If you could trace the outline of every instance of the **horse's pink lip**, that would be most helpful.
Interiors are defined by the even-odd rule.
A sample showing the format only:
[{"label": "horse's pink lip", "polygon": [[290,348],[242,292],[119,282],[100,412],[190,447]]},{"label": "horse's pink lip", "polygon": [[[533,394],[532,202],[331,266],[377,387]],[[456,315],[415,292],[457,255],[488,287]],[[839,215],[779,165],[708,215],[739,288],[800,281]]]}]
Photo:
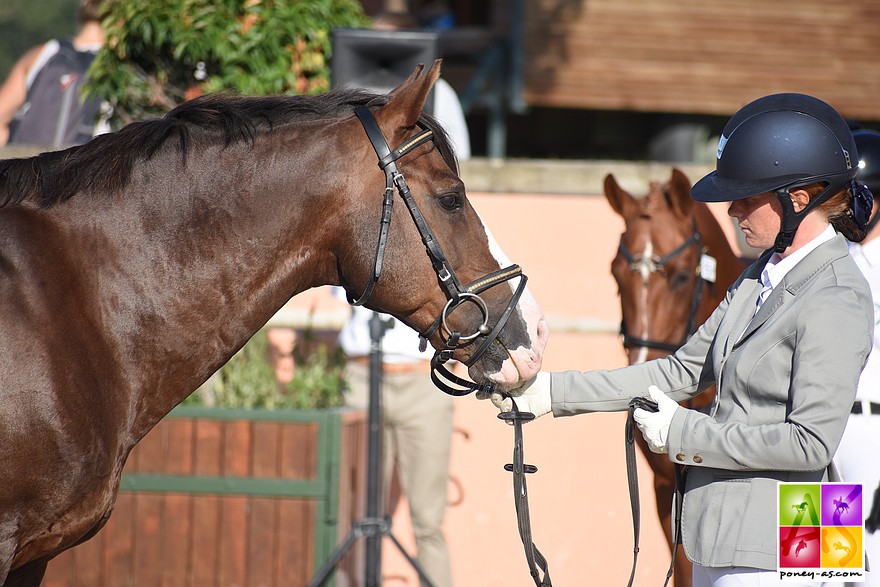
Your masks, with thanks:
[{"label": "horse's pink lip", "polygon": [[535,326],[535,332],[531,339],[532,343],[529,348],[521,347],[508,351],[508,358],[504,360],[499,371],[489,376],[491,380],[497,383],[500,389],[507,391],[521,387],[523,383],[535,377],[541,369],[544,351],[549,337],[549,331],[544,316],[540,315]]}]

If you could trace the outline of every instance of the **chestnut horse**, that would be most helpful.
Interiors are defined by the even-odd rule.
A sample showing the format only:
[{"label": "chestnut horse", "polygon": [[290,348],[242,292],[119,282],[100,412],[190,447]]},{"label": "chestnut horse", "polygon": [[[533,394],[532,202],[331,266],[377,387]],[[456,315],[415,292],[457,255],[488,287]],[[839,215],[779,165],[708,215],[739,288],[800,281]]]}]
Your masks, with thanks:
[{"label": "chestnut horse", "polygon": [[[607,175],[604,182],[605,195],[613,210],[623,218],[625,226],[611,269],[618,286],[621,303],[621,333],[629,364],[638,363],[667,355],[679,347],[708,317],[725,295],[727,288],[746,266],[731,248],[716,218],[706,205],[690,198],[691,182],[679,169],[673,169],[671,179],[668,183],[651,182],[647,195],[637,199],[619,186],[613,175]],[[671,549],[672,541],[672,504],[675,482],[674,467],[666,456],[649,451],[641,434],[635,434],[636,439],[654,474],[654,488],[658,514]],[[691,565],[680,548],[675,555],[675,586],[691,586]],[[688,407],[704,410],[711,405],[715,391],[707,391],[691,400]]]},{"label": "chestnut horse", "polygon": [[[433,119],[422,114],[423,103],[439,74],[439,60],[427,72],[421,67],[386,97],[346,90],[315,96],[253,98],[209,96],[180,106],[161,119],[133,124],[79,147],[0,163],[0,471],[0,586],[39,586],[48,561],[58,553],[90,538],[105,524],[114,506],[124,463],[131,449],[163,417],[232,356],[293,295],[318,285],[336,284],[370,308],[390,314],[429,337],[434,348],[447,348],[454,337],[454,358],[465,362],[480,350],[468,373],[477,382],[493,381],[502,391],[516,388],[539,371],[547,329],[532,297],[514,294],[519,268],[499,273],[501,254],[468,201],[446,136]],[[405,203],[394,208],[395,188]],[[478,289],[460,285],[480,279]],[[442,316],[443,329],[431,328]]]}]

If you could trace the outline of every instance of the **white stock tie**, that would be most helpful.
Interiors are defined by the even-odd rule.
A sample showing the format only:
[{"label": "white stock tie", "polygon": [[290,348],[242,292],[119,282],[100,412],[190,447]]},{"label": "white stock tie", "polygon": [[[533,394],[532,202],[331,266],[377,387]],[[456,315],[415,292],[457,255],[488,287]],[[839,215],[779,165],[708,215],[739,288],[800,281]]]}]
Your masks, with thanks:
[{"label": "white stock tie", "polygon": [[766,269],[762,272],[761,277],[762,289],[757,300],[755,312],[757,312],[770,294],[772,292],[773,288],[769,278],[768,272]]}]

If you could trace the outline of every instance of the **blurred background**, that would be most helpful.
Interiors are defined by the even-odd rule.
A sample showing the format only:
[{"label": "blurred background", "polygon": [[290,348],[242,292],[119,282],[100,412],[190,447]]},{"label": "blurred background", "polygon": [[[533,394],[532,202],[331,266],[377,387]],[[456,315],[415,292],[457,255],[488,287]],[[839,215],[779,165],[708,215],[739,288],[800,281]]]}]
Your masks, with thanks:
[{"label": "blurred background", "polygon": [[[320,93],[331,89],[332,29],[369,26],[371,17],[388,10],[409,12],[421,30],[436,32],[443,77],[458,94],[470,136],[471,157],[460,164],[470,199],[510,258],[521,265],[552,329],[545,370],[614,368],[627,363],[618,336],[620,305],[610,267],[623,225],[602,196],[604,175],[613,172],[623,187],[641,195],[650,181],[666,181],[674,164],[694,181],[712,169],[718,137],[728,117],[749,101],[773,92],[803,92],[823,98],[857,126],[880,129],[880,65],[873,50],[880,44],[880,4],[875,0],[702,0],[362,0],[110,0],[105,23],[109,41],[90,69],[92,91],[114,105],[114,125],[161,114],[185,99],[218,89],[249,93]],[[277,467],[290,433],[261,411],[263,423],[223,426],[199,411],[180,412],[133,453],[117,511],[99,536],[50,563],[46,585],[301,585],[363,512],[363,420],[344,415],[327,496],[296,519],[286,510],[289,494],[246,497],[238,485],[178,483],[180,474],[201,470],[213,479],[254,473],[288,479],[292,471]],[[631,523],[623,462],[623,414],[601,414],[573,419],[544,419],[526,428],[526,458],[541,471],[529,480],[535,541],[550,561],[552,577],[560,585],[625,585],[632,554]],[[501,466],[510,460],[512,435],[486,403],[463,397],[456,404],[446,532],[456,585],[530,585],[514,516],[510,477]],[[268,325],[292,333],[285,348],[247,346],[261,368],[245,367],[241,356],[217,376],[213,399],[227,386],[227,407],[303,410],[339,405],[341,366],[332,346],[350,308],[323,287],[295,297]],[[50,39],[75,33],[77,0],[0,0],[0,80],[27,49]],[[642,496],[642,548],[636,585],[661,585],[669,558],[651,497],[651,471],[640,457]],[[412,569],[386,544],[383,575],[386,586],[418,585]],[[405,499],[394,516],[394,533],[412,550]],[[738,253],[745,255],[723,205],[713,208]],[[348,561],[336,584],[357,584],[357,561]],[[243,464],[236,451],[267,457],[272,463]],[[316,482],[310,478],[293,485],[316,500]],[[302,525],[308,531],[295,540],[281,530]],[[323,534],[312,534],[314,520],[322,515]],[[175,446],[188,458],[183,465],[174,460]],[[257,531],[268,526],[278,531],[266,539]],[[23,154],[6,146],[0,157]],[[157,476],[177,489],[158,487]]]},{"label": "blurred background", "polygon": [[[862,127],[875,127],[880,119],[880,67],[871,50],[880,43],[880,6],[872,0],[852,0],[843,4],[828,0],[739,1],[636,0],[627,2],[570,0],[364,0],[360,2],[324,2],[323,13],[339,19],[343,11],[334,4],[353,4],[368,17],[387,10],[405,10],[414,15],[421,27],[439,32],[444,77],[461,97],[475,156],[535,158],[712,161],[715,140],[728,116],[753,98],[779,91],[797,91],[819,96]],[[74,32],[76,0],[4,0],[0,5],[0,76],[4,76],[16,58],[31,46],[52,37]],[[117,19],[130,12],[129,32],[152,25],[158,34],[163,25],[155,20],[164,12],[191,10],[197,20],[200,6],[213,2],[161,2],[117,0]],[[216,2],[217,6],[241,4],[256,9],[263,3],[255,2]]]}]

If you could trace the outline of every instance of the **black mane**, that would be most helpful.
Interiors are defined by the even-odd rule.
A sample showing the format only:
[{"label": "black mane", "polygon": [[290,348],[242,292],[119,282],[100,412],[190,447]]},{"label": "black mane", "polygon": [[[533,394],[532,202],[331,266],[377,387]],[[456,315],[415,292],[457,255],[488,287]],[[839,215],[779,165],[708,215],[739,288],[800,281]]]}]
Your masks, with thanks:
[{"label": "black mane", "polygon": [[[239,141],[251,144],[259,134],[289,123],[338,118],[352,113],[355,106],[363,104],[380,105],[388,99],[359,90],[340,89],[316,96],[243,97],[220,94],[207,95],[185,103],[175,108],[162,118],[129,124],[117,132],[99,136],[88,143],[61,151],[47,152],[31,158],[0,160],[0,208],[30,200],[43,209],[64,201],[81,191],[116,192],[128,184],[133,167],[139,162],[148,160],[173,137],[181,156],[185,159],[190,148],[198,141],[222,142],[225,147]],[[455,170],[455,163],[447,137],[433,118],[424,114],[419,123],[435,132],[435,145]]]}]

